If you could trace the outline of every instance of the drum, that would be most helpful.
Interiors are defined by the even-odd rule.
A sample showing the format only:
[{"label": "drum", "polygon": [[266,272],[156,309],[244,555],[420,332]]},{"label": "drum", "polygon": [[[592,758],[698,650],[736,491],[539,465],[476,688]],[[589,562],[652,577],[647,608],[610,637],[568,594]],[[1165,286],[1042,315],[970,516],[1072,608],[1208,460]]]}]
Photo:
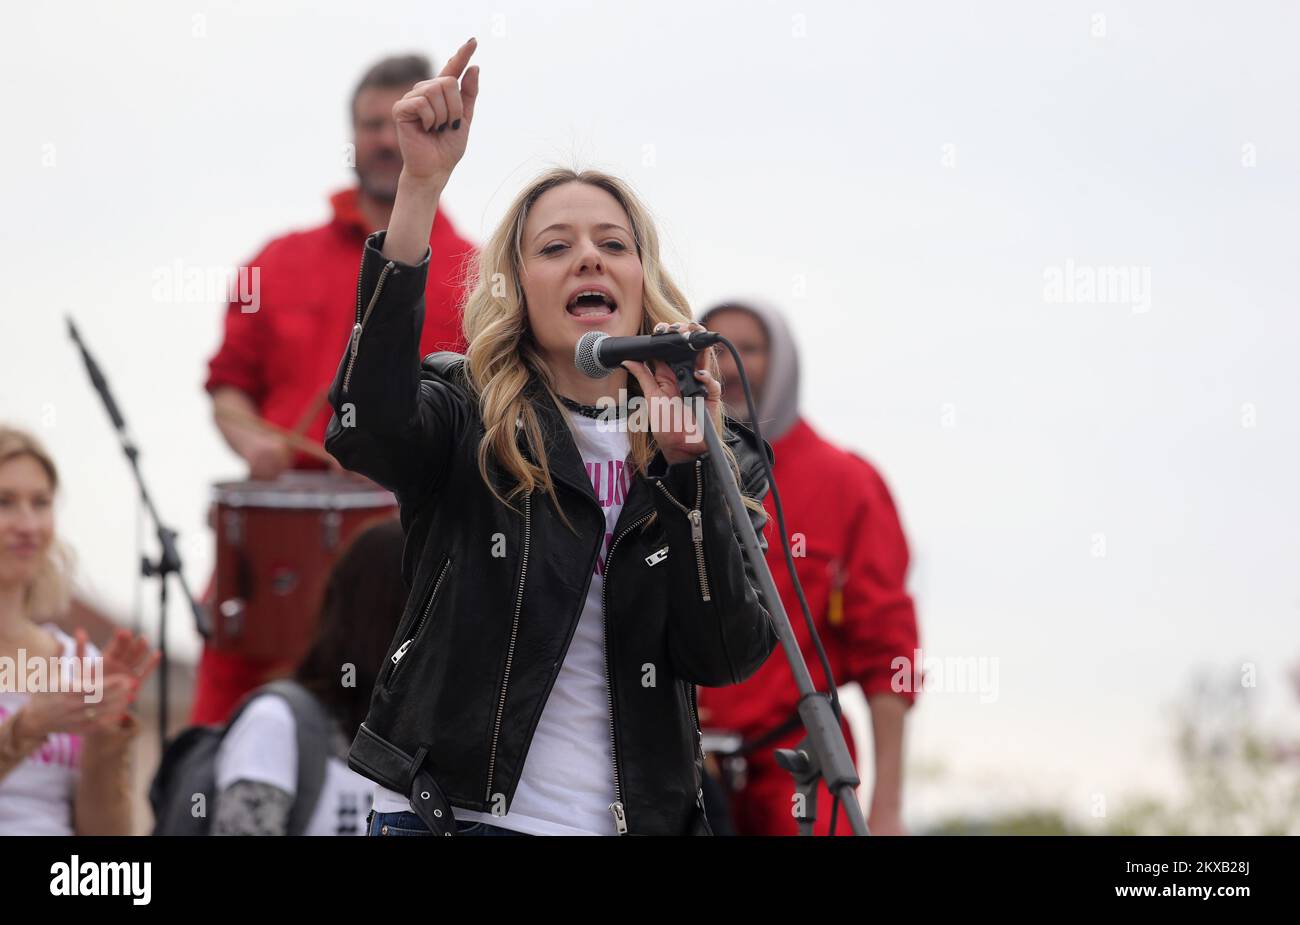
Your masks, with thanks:
[{"label": "drum", "polygon": [[306,653],[314,637],[321,599],[330,570],[350,538],[376,520],[397,515],[395,496],[380,487],[330,472],[290,472],[275,481],[222,482],[213,487],[211,517],[216,536],[216,562],[210,619],[213,634],[207,645],[253,659],[295,662]]}]

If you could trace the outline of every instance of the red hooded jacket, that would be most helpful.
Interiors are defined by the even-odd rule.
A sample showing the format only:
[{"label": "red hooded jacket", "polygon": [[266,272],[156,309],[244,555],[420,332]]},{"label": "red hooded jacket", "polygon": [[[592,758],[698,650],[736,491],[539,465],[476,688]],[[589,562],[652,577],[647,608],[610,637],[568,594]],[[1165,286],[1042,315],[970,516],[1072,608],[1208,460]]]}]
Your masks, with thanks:
[{"label": "red hooded jacket", "polygon": [[[904,582],[910,556],[898,515],[884,481],[870,463],[825,441],[801,418],[788,433],[773,443],[775,479],[780,490],[799,579],[838,684],[858,682],[867,696],[888,691],[914,702],[914,693],[891,690],[894,657],[912,658],[919,642],[914,607]],[[797,709],[798,693],[787,660],[778,651],[753,676],[737,686],[701,689],[701,723],[736,730],[750,739],[782,724]],[[767,562],[817,688],[826,690],[825,679],[803,619],[778,536],[774,505],[770,493],[764,503],[770,519]]]},{"label": "red hooded jacket", "polygon": [[[781,494],[796,570],[837,684],[858,683],[867,696],[887,692],[914,703],[914,691],[894,691],[891,684],[897,656],[912,661],[919,644],[914,602],[904,586],[910,556],[899,516],[884,480],[868,461],[825,440],[798,414],[798,364],[792,339],[781,317],[761,302],[728,303],[751,313],[763,323],[769,339],[768,370],[757,413],[775,454],[773,473]],[[736,686],[699,689],[700,720],[703,727],[740,732],[748,743],[781,726],[796,713],[798,693],[787,659],[779,649],[747,680]],[[795,747],[805,735],[802,725],[747,755],[748,784],[730,800],[737,834],[796,834],[792,810],[793,779],[771,759],[774,749]],[[826,680],[812,643],[784,558],[771,493],[763,502],[769,516],[767,562],[816,689],[827,691]],[[831,805],[828,790],[819,787],[817,834],[827,831]],[[841,725],[851,754],[856,761],[855,744],[846,719]],[[836,834],[851,834],[841,816]]]}]

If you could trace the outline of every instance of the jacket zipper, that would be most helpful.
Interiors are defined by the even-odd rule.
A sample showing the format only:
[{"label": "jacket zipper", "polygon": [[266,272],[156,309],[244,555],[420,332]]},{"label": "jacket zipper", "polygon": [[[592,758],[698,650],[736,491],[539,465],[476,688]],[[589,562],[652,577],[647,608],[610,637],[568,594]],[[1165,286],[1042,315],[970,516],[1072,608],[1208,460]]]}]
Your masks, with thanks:
[{"label": "jacket zipper", "polygon": [[[693,682],[687,681],[688,691],[688,704],[693,722],[696,739],[696,759],[701,762],[701,773],[708,773],[702,767],[704,759],[703,742],[703,733],[698,719],[697,694],[697,687]],[[706,812],[702,785],[697,791],[696,803],[702,812]]]},{"label": "jacket zipper", "polygon": [[384,283],[389,272],[395,268],[395,263],[389,260],[384,267],[377,282],[375,291],[363,314],[361,303],[361,279],[358,280],[356,315],[356,322],[352,330],[349,347],[349,357],[343,380],[343,392],[347,393],[349,389],[350,379],[359,349],[359,343],[364,325],[373,311],[382,290]]},{"label": "jacket zipper", "polygon": [[431,611],[441,585],[451,563],[450,557],[444,563],[435,581],[432,591],[418,620],[409,633],[408,637],[391,657],[391,661],[394,666],[389,675],[390,684],[400,662],[414,642]]},{"label": "jacket zipper", "polygon": [[607,613],[607,602],[610,574],[615,550],[620,540],[642,524],[649,520],[652,514],[646,514],[614,538],[606,555],[602,589],[602,611],[604,646],[604,655],[610,730],[611,752],[613,761],[615,800],[609,807],[614,819],[617,834],[624,835],[628,832],[619,768],[614,716],[612,674],[610,669],[609,648],[609,631]]},{"label": "jacket zipper", "polygon": [[656,481],[656,485],[671,502],[686,513],[691,525],[691,533],[695,551],[702,600],[706,602],[712,601],[708,582],[704,556],[703,541],[702,516],[700,508],[702,500],[702,460],[696,459],[695,465],[697,492],[694,509],[689,509],[672,495],[662,481]]},{"label": "jacket zipper", "polygon": [[525,524],[521,571],[501,693],[494,723],[493,739],[491,743],[485,800],[490,803],[492,799],[492,788],[494,780],[495,761],[514,650],[516,642],[529,555],[531,534],[531,494],[525,496],[525,507],[524,516]]},{"label": "jacket zipper", "polygon": [[702,738],[702,730],[699,723],[698,714],[696,703],[697,692],[695,684],[686,680],[688,696],[687,702],[691,718],[694,724],[694,732],[696,736],[697,746],[696,753],[699,758],[703,759]]}]

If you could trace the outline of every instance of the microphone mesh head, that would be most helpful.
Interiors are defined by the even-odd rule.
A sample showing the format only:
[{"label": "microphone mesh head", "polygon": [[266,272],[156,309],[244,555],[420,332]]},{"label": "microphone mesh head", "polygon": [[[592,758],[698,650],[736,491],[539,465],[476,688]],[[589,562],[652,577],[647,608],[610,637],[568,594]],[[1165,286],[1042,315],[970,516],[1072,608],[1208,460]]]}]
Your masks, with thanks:
[{"label": "microphone mesh head", "polygon": [[600,342],[609,336],[603,332],[597,331],[589,331],[580,338],[575,351],[575,364],[578,370],[588,377],[595,379],[600,379],[609,375],[613,371],[606,367],[599,361],[597,348]]}]

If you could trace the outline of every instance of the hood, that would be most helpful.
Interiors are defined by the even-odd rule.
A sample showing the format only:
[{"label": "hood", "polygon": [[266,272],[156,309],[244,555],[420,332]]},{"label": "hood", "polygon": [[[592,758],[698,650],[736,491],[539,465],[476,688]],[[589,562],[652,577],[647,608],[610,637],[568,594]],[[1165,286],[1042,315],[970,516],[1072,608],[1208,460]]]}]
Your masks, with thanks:
[{"label": "hood", "polygon": [[769,355],[765,380],[760,395],[756,396],[756,408],[765,440],[775,441],[784,435],[799,419],[799,369],[797,349],[792,335],[783,315],[770,304],[760,299],[738,298],[716,303],[700,315],[699,321],[707,327],[709,315],[724,309],[743,310],[755,317],[763,326],[767,334],[769,345]]}]

